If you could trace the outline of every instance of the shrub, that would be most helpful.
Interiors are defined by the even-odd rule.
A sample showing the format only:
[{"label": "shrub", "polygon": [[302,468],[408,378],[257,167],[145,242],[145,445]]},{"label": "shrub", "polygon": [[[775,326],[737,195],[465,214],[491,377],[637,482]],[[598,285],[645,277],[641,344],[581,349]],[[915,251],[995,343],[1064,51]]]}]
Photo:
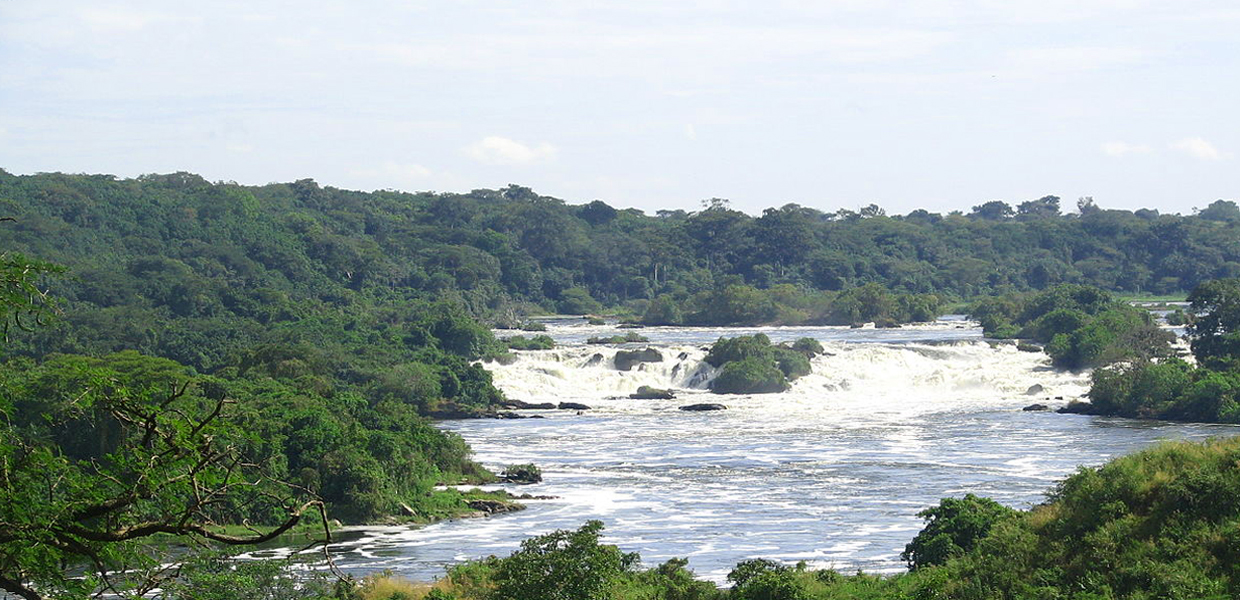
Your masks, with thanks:
[{"label": "shrub", "polygon": [[710,390],[716,393],[729,394],[778,393],[786,390],[789,386],[783,372],[774,365],[772,361],[752,357],[741,360],[726,363],[720,373],[710,384]]}]

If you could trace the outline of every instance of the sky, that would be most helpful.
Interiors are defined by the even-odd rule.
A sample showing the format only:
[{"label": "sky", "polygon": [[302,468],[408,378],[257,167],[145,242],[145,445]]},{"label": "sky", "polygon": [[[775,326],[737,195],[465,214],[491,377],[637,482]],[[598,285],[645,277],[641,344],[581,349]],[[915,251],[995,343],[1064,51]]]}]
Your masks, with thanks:
[{"label": "sky", "polygon": [[214,181],[260,184],[308,178],[343,189],[458,192],[516,184],[577,204],[597,199],[622,208],[698,210],[706,198],[724,198],[749,214],[792,202],[830,212],[876,203],[889,213],[965,211],[990,199],[1017,203],[1054,194],[1069,208],[1088,195],[1102,208],[1149,208],[1186,214],[1215,200],[1240,198],[1240,5],[1232,0],[946,0],[692,1],[658,0],[390,1],[0,0],[0,169],[21,174],[50,171],[121,175],[191,171]]}]

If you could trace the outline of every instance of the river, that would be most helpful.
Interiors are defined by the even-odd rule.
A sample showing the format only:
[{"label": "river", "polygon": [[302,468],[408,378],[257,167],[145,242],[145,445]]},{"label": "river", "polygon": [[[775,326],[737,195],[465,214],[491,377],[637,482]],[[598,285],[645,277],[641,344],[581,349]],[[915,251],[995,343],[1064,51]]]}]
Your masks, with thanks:
[{"label": "river", "polygon": [[[904,568],[898,556],[923,523],[915,514],[946,496],[983,495],[1020,509],[1040,503],[1054,483],[1083,465],[1094,465],[1165,439],[1197,439],[1240,432],[1233,426],[1138,421],[1020,410],[1035,401],[1057,407],[1086,393],[1089,375],[1053,370],[1045,354],[1021,352],[1013,344],[985,342],[975,324],[949,317],[936,323],[887,330],[814,327],[736,329],[650,328],[636,330],[652,342],[619,346],[585,345],[585,338],[623,333],[611,325],[591,326],[578,319],[550,320],[547,331],[560,345],[556,350],[521,352],[513,365],[489,365],[496,383],[509,397],[530,402],[580,402],[593,407],[587,411],[524,411],[544,418],[445,422],[472,446],[478,460],[497,470],[508,464],[533,462],[542,468],[545,482],[531,486],[505,486],[513,492],[557,496],[552,500],[528,501],[526,511],[480,519],[467,519],[417,528],[389,527],[350,530],[335,550],[337,565],[356,574],[385,570],[416,580],[431,580],[459,561],[511,552],[527,537],[600,519],[606,524],[604,539],[652,564],[683,556],[698,575],[720,582],[737,561],[759,557],[847,571],[890,572]],[[707,345],[720,337],[760,332],[778,342],[807,336],[821,341],[828,353],[813,359],[813,374],[800,379],[785,393],[748,396],[716,396],[704,390],[714,371],[702,361]],[[665,359],[621,373],[610,362],[619,348],[658,348]],[[677,389],[675,400],[628,400],[639,385]],[[677,407],[697,402],[723,402],[727,411],[686,413]]]}]

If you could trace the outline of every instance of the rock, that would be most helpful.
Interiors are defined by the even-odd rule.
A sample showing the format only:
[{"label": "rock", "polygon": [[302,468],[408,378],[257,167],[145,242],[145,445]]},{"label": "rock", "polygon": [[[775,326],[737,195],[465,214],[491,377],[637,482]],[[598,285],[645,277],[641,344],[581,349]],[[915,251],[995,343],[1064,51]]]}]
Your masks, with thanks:
[{"label": "rock", "polygon": [[1035,384],[1026,389],[1025,395],[1036,395],[1041,393],[1046,389],[1040,384]]},{"label": "rock", "polygon": [[1089,402],[1074,400],[1071,401],[1065,406],[1057,410],[1056,412],[1062,414],[1080,414],[1089,415],[1096,414],[1095,410],[1092,404]]},{"label": "rock", "polygon": [[864,327],[864,325],[860,323],[853,323],[849,325],[850,329],[859,329]]},{"label": "rock", "polygon": [[1039,346],[1034,344],[1023,342],[1019,342],[1016,347],[1018,351],[1032,353],[1037,353],[1042,351],[1042,348]]},{"label": "rock", "polygon": [[588,410],[591,408],[588,406],[580,403],[570,402],[560,402],[557,408],[561,410]]},{"label": "rock", "polygon": [[641,324],[637,323],[622,323],[617,326],[618,329],[633,329],[644,328],[645,326]]},{"label": "rock", "polygon": [[586,366],[591,366],[599,364],[603,361],[605,357],[600,353],[596,353],[587,361]]},{"label": "rock", "polygon": [[653,362],[663,362],[663,355],[656,349],[648,347],[641,350],[628,351],[622,350],[617,352],[614,359],[615,369],[623,371],[630,371],[636,365],[640,363]]},{"label": "rock", "polygon": [[556,405],[550,402],[544,403],[529,403],[524,401],[508,399],[501,402],[500,405],[506,408],[509,408],[521,410],[536,410],[555,409]]},{"label": "rock", "polygon": [[671,390],[659,389],[648,386],[640,386],[636,392],[629,395],[629,399],[645,399],[666,400],[675,398],[674,394]]},{"label": "rock", "polygon": [[1050,408],[1044,404],[1036,403],[1027,406],[1022,409],[1024,411],[1046,411]]},{"label": "rock", "polygon": [[406,503],[402,502],[398,505],[404,515],[413,517],[417,515],[416,511],[409,505]]},{"label": "rock", "polygon": [[716,403],[698,403],[679,407],[679,410],[686,411],[709,411],[726,410],[727,406]]},{"label": "rock", "polygon": [[527,417],[511,411],[500,411],[495,413],[494,414],[494,418],[501,419],[522,419]]},{"label": "rock", "polygon": [[689,352],[682,352],[678,354],[677,360],[682,361],[686,360],[689,356]]},{"label": "rock", "polygon": [[881,318],[874,321],[875,328],[880,329],[886,329],[899,328],[902,326],[893,319],[887,318]]},{"label": "rock", "polygon": [[541,482],[543,480],[541,470],[536,466],[532,464],[525,464],[521,465],[510,465],[505,469],[500,478],[504,482],[520,484],[532,484]]},{"label": "rock", "polygon": [[519,504],[497,500],[483,499],[468,500],[467,505],[472,509],[490,515],[515,511],[520,510],[525,507]]}]

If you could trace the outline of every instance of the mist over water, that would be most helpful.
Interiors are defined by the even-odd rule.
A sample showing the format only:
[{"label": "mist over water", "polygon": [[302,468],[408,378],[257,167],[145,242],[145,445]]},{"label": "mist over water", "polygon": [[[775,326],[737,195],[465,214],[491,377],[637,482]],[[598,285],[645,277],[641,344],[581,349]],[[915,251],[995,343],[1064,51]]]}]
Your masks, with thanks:
[{"label": "mist over water", "polygon": [[[499,470],[506,464],[533,462],[543,468],[544,484],[506,487],[514,492],[558,496],[553,500],[528,501],[527,511],[415,528],[368,528],[336,547],[337,565],[357,574],[387,569],[413,579],[430,580],[454,563],[491,554],[507,555],[528,537],[601,519],[606,523],[605,540],[652,563],[685,556],[698,574],[720,582],[738,560],[760,557],[844,570],[893,571],[903,569],[899,554],[923,524],[915,514],[944,497],[975,493],[1021,509],[1042,501],[1048,488],[1081,465],[1095,465],[1163,439],[1197,439],[1240,432],[1233,426],[1134,421],[1019,410],[1034,401],[1059,406],[1086,393],[1089,375],[1053,371],[1045,354],[1020,352],[1012,344],[988,344],[972,324],[957,320],[891,330],[820,327],[734,329],[652,328],[638,330],[653,342],[615,347],[582,344],[589,335],[615,335],[616,328],[566,320],[549,323],[548,333],[562,345],[554,351],[524,351],[511,366],[488,365],[498,386],[511,398],[533,402],[577,401],[593,407],[588,411],[525,411],[542,419],[452,421],[442,425],[463,435],[482,463]],[[822,342],[828,353],[813,360],[813,372],[782,394],[743,396],[715,395],[704,391],[715,370],[701,361],[715,338],[760,332],[779,342],[809,336]],[[611,363],[618,348],[658,348],[665,360],[620,372]],[[675,400],[628,400],[640,385],[677,389]],[[725,412],[685,412],[677,407],[701,401],[727,404]],[[1025,395],[1035,383],[1045,391]]]}]

